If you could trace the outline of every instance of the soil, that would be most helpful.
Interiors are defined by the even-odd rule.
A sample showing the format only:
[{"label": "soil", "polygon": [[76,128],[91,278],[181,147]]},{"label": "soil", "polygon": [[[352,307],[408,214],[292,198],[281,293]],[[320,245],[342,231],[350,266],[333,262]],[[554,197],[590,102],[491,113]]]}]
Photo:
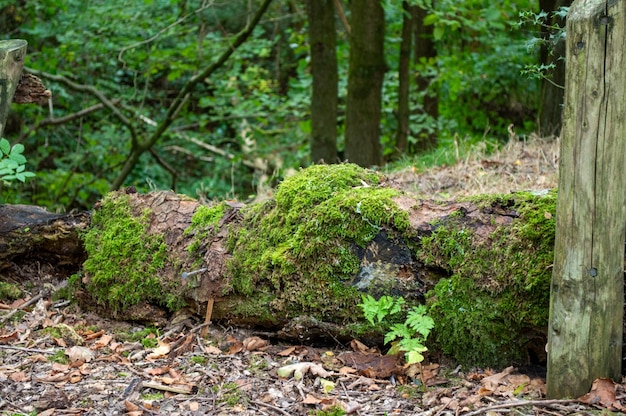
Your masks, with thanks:
[{"label": "soil", "polygon": [[[0,415],[329,415],[498,415],[507,413],[565,415],[620,411],[625,400],[624,387],[609,380],[599,381],[590,394],[576,400],[545,400],[545,367],[493,369],[461,368],[438,357],[428,357],[421,365],[403,366],[402,357],[386,355],[355,340],[348,345],[284,345],[264,333],[229,327],[223,322],[204,326],[193,313],[180,313],[165,326],[158,329],[105,319],[82,310],[70,302],[53,300],[51,285],[59,284],[59,279],[51,276],[49,282],[32,282],[30,295],[10,305],[0,304]],[[466,158],[456,165],[419,173],[411,169],[388,175],[395,185],[419,194],[448,199],[468,194],[551,188],[556,186],[558,142],[536,140],[531,143],[513,142],[499,153],[486,156],[478,152]]]}]

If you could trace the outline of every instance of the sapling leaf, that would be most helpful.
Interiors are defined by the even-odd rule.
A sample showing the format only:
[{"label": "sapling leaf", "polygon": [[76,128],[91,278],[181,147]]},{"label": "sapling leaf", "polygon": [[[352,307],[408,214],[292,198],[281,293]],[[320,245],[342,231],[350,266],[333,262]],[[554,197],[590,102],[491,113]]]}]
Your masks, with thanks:
[{"label": "sapling leaf", "polygon": [[3,139],[0,139],[0,153],[1,151],[0,157],[3,154],[7,155],[11,152],[10,151],[11,147],[9,142],[5,138],[1,138]]}]

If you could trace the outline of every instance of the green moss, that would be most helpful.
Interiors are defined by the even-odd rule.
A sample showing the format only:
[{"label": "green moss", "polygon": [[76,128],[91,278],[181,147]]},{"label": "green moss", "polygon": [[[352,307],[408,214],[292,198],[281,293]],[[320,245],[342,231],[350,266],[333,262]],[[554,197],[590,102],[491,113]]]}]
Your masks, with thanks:
[{"label": "green moss", "polygon": [[446,268],[451,274],[450,278],[439,281],[433,292],[429,294],[430,312],[435,321],[435,339],[445,353],[453,356],[463,364],[486,366],[500,366],[526,362],[527,356],[526,346],[529,341],[529,327],[547,327],[551,272],[549,267],[552,263],[555,226],[556,192],[541,197],[526,193],[485,197],[476,202],[484,208],[491,206],[505,207],[515,218],[511,225],[496,227],[488,238],[476,236],[470,223],[452,217],[440,224],[430,237],[423,239],[420,257],[426,264]]},{"label": "green moss", "polygon": [[2,282],[0,281],[0,300],[13,300],[18,299],[22,294],[22,292],[18,285]]},{"label": "green moss", "polygon": [[167,259],[167,246],[162,235],[158,234],[151,235],[147,234],[150,212],[147,210],[137,215],[132,214],[128,195],[112,193],[103,199],[99,208],[93,213],[91,226],[83,238],[88,257],[83,266],[83,270],[89,278],[87,288],[91,295],[100,303],[108,306],[117,311],[142,302],[148,302],[173,308],[179,307],[182,303],[178,297],[176,287],[163,287],[159,278],[159,272],[165,266]]},{"label": "green moss", "polygon": [[356,289],[344,283],[354,277],[359,267],[359,260],[353,251],[356,246],[363,247],[384,228],[401,232],[409,228],[408,214],[397,207],[392,198],[398,195],[399,191],[378,186],[383,177],[376,173],[351,164],[312,166],[287,179],[277,187],[275,199],[254,205],[245,211],[244,227],[230,229],[229,247],[233,253],[230,269],[233,275],[232,288],[237,293],[249,296],[275,294],[268,306],[273,314],[284,318],[297,313],[308,314],[320,320],[329,319],[336,322],[357,320],[361,315],[356,307],[361,298]]},{"label": "green moss", "polygon": [[198,205],[192,217],[191,225],[184,231],[184,235],[194,235],[192,243],[188,246],[187,251],[191,253],[197,251],[201,244],[209,238],[211,234],[217,230],[219,222],[226,211],[227,206],[225,202],[212,206]]}]

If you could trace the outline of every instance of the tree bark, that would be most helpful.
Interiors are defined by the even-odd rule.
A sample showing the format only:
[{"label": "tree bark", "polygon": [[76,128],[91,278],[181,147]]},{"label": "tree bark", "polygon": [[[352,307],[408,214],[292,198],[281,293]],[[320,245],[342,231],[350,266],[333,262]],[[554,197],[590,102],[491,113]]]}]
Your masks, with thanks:
[{"label": "tree bark", "polygon": [[384,11],[379,0],[362,0],[351,3],[351,24],[348,87],[345,139],[345,157],[348,161],[364,167],[379,166],[383,163],[380,139],[381,102],[383,77],[386,70],[386,65],[384,59]]},{"label": "tree bark", "polygon": [[[414,133],[417,139],[414,148],[414,153],[422,153],[436,148],[438,143],[437,138],[437,123],[439,115],[438,110],[438,99],[437,92],[433,91],[432,82],[432,77],[423,73],[417,73],[415,79],[419,93],[423,94],[422,105],[422,112],[426,117],[426,125],[432,125],[432,128],[424,128],[420,131]],[[415,38],[414,59],[416,64],[433,62],[436,57],[436,51],[433,39],[433,25],[427,26],[423,24],[425,18],[427,14],[427,10],[417,5],[411,7],[414,15],[415,27]]]},{"label": "tree bark", "polygon": [[414,20],[411,12],[411,8],[406,0],[402,2],[403,12],[403,17],[401,39],[398,74],[398,109],[397,113],[398,123],[396,134],[396,151],[399,156],[406,152],[408,146],[410,107],[409,97],[410,87],[410,62]]},{"label": "tree bark", "polygon": [[336,33],[333,0],[307,0],[308,27],[311,61],[311,74],[313,79],[311,105],[311,162],[316,163],[322,161],[328,163],[334,163],[338,160],[336,139],[337,131],[338,81],[336,47]]},{"label": "tree bark", "polygon": [[[547,42],[541,45],[540,52],[540,65],[555,65],[554,69],[547,75],[548,79],[542,79],[541,84],[541,93],[539,111],[539,134],[543,137],[558,136],[561,130],[562,124],[565,77],[565,38],[556,39],[556,42],[549,40],[554,33],[550,33],[547,29],[542,28],[541,33],[541,37]],[[572,0],[540,0],[540,11],[551,13],[557,10],[561,7],[570,6]],[[556,24],[564,28],[565,24],[565,19],[551,15],[544,23],[549,26]]]}]

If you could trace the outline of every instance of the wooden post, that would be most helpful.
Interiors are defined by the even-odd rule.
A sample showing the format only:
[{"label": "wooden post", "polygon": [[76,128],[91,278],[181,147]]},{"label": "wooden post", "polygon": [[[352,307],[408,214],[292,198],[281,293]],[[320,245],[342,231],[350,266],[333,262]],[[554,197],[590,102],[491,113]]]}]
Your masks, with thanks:
[{"label": "wooden post", "polygon": [[24,57],[26,53],[27,43],[25,40],[13,39],[9,40],[0,41],[0,138],[2,136],[8,113],[11,102],[21,76],[22,69],[24,64]]},{"label": "wooden post", "polygon": [[578,397],[588,392],[595,378],[608,377],[619,380],[621,375],[623,307],[623,263],[626,208],[626,58],[625,1],[578,0],[570,9],[567,21],[566,81],[564,123],[561,141],[559,189],[557,208],[555,254],[552,279],[548,342],[547,395],[551,398]]}]

